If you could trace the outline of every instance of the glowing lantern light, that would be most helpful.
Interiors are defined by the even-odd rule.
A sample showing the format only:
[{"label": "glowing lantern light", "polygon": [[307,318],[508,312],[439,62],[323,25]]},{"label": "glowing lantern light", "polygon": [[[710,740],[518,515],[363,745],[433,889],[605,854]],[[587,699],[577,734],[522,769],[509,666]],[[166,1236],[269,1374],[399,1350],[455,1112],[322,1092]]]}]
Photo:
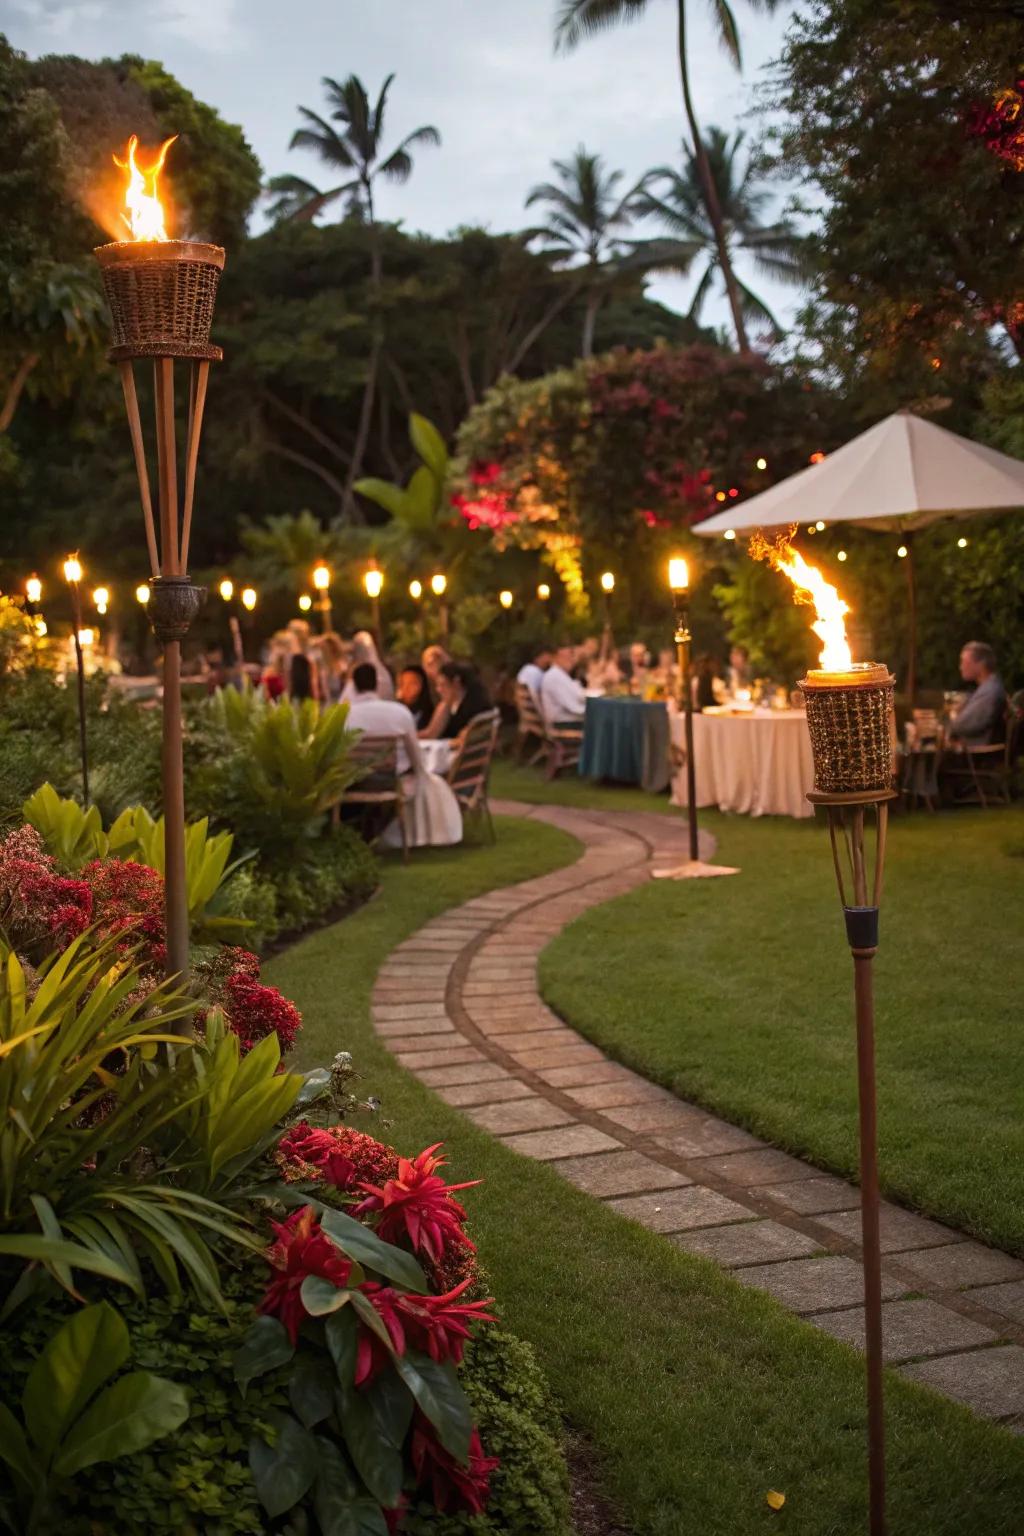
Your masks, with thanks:
[{"label": "glowing lantern light", "polygon": [[325,564],[321,562],[312,570],[312,582],[317,591],[324,592],[330,587],[331,576],[330,570]]},{"label": "glowing lantern light", "polygon": [[600,584],[603,591],[609,594],[614,591],[615,585],[615,576],[611,571],[605,571],[600,578]]},{"label": "glowing lantern light", "polygon": [[847,559],[847,552],[844,550],[840,550],[837,555],[838,562],[845,563]]},{"label": "glowing lantern light", "polygon": [[499,604],[507,611],[513,606],[514,596],[512,592],[507,589],[503,589],[499,594]]},{"label": "glowing lantern light", "polygon": [[767,460],[761,456],[756,462],[756,469],[763,471],[767,469]]},{"label": "glowing lantern light", "polygon": [[409,585],[409,595],[415,601],[419,601],[423,593],[423,587],[422,582],[417,579],[413,579]]},{"label": "glowing lantern light", "polygon": [[27,600],[31,603],[36,604],[40,602],[42,597],[42,583],[40,579],[37,575],[33,574],[26,581],[25,587]]},{"label": "glowing lantern light", "polygon": [[48,627],[46,621],[42,616],[38,616],[35,621],[36,634],[38,638],[46,638],[48,631]]},{"label": "glowing lantern light", "polygon": [[906,558],[909,552],[907,546],[902,545],[897,548],[897,557],[901,559]]},{"label": "glowing lantern light", "polygon": [[687,590],[689,586],[689,577],[688,564],[685,558],[679,557],[674,557],[669,560],[668,567],[668,582],[670,590],[674,592],[679,592]]},{"label": "glowing lantern light", "polygon": [[257,593],[253,587],[248,586],[242,589],[240,596],[242,604],[247,611],[251,612],[255,609],[257,602]]},{"label": "glowing lantern light", "polygon": [[736,536],[735,530],[730,529],[725,531],[724,536],[725,539],[730,542],[735,540]]},{"label": "glowing lantern light", "polygon": [[722,491],[719,491],[715,493],[716,495],[716,500],[719,502],[724,502],[727,498],[726,493]]},{"label": "glowing lantern light", "polygon": [[818,520],[815,525],[816,531],[820,532],[825,531],[826,523],[822,520]]},{"label": "glowing lantern light", "polygon": [[80,562],[76,556],[69,556],[65,561],[63,567],[63,573],[66,581],[70,584],[77,584],[81,582],[83,575],[83,570]]},{"label": "glowing lantern light", "polygon": [[546,583],[540,583],[537,588],[537,596],[539,600],[546,601],[551,597],[551,587]]},{"label": "glowing lantern light", "polygon": [[78,642],[84,648],[92,647],[95,641],[95,630],[89,626],[78,630]]},{"label": "glowing lantern light", "polygon": [[312,597],[307,593],[302,593],[298,599],[298,606],[301,612],[309,612],[312,606]]},{"label": "glowing lantern light", "polygon": [[93,601],[97,609],[101,616],[106,614],[109,604],[110,596],[109,589],[101,585],[93,591]]},{"label": "glowing lantern light", "polygon": [[376,599],[380,596],[384,582],[383,572],[375,568],[371,568],[364,574],[364,587],[367,594],[371,599]]},{"label": "glowing lantern light", "polygon": [[140,605],[145,606],[149,602],[151,594],[151,590],[149,585],[145,583],[140,583],[135,590],[135,596]]},{"label": "glowing lantern light", "polygon": [[957,542],[958,548],[962,549],[967,547],[968,543],[968,539],[965,537],[960,537]]},{"label": "glowing lantern light", "polygon": [[234,594],[234,585],[232,579],[226,578],[221,580],[218,590],[221,597],[225,602],[230,601]]},{"label": "glowing lantern light", "polygon": [[444,595],[447,587],[447,579],[442,573],[437,573],[431,577],[431,590],[435,596],[440,597]]}]

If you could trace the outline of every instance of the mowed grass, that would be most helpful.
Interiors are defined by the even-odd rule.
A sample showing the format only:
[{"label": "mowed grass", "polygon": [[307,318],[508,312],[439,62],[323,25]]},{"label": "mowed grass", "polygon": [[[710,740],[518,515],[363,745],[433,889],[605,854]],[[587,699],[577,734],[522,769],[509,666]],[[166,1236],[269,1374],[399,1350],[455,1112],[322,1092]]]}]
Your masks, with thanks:
[{"label": "mowed grass", "polygon": [[[741,867],[741,875],[723,880],[652,883],[579,919],[546,950],[541,964],[542,990],[551,1005],[586,1036],[648,1077],[826,1168],[851,1176],[857,1168],[857,1113],[851,967],[824,826],[773,819],[758,821],[701,816],[718,838],[717,861]],[[1017,1253],[1024,1254],[1024,1031],[1021,1026],[1021,967],[1024,960],[1024,811],[1013,808],[897,818],[891,823],[879,953],[875,963],[881,1174],[887,1194]]]},{"label": "mowed grass", "polygon": [[[384,1133],[407,1152],[444,1138],[451,1158],[451,1178],[483,1178],[483,1186],[468,1192],[472,1229],[507,1323],[533,1342],[568,1418],[591,1440],[606,1493],[615,1501],[632,1536],[861,1536],[866,1527],[863,1378],[857,1357],[713,1268],[613,1214],[550,1171],[507,1150],[399,1068],[371,1031],[370,998],[375,971],[393,947],[436,913],[482,892],[563,864],[579,852],[572,840],[544,825],[500,818],[497,847],[414,854],[409,867],[388,863],[378,898],[354,915],[295,946],[267,967],[267,977],[297,1000],[306,1017],[298,1055],[305,1065],[326,1061],[339,1049],[349,1049],[394,1125]],[[1019,1536],[1024,1498],[1024,1455],[1019,1441],[894,1376],[888,1386],[892,1531],[904,1536]],[[775,1515],[764,1498],[773,1487],[787,1494],[785,1509]]]}]

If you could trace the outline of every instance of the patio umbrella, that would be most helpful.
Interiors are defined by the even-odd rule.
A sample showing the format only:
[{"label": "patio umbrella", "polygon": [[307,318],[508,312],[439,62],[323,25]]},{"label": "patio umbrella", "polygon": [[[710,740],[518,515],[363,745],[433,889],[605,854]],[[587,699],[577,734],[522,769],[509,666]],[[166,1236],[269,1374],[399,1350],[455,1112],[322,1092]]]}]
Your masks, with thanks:
[{"label": "patio umbrella", "polygon": [[820,520],[830,524],[848,521],[875,531],[901,533],[907,536],[909,651],[907,686],[912,701],[916,692],[916,607],[911,534],[941,519],[973,517],[996,511],[1024,508],[1024,462],[951,432],[909,412],[902,411],[888,417],[821,460],[764,491],[696,525],[693,531],[705,537]]}]

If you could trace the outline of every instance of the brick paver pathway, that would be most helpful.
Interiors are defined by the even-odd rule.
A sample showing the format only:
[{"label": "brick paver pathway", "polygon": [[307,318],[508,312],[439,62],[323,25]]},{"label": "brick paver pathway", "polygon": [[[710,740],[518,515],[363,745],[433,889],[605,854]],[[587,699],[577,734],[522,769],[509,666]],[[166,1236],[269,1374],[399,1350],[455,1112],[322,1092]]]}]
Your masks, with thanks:
[{"label": "brick paver pathway", "polygon": [[[708,1257],[835,1337],[859,1347],[863,1333],[857,1190],[662,1089],[609,1058],[567,1026],[542,1002],[537,989],[537,959],[542,950],[574,917],[647,881],[652,870],[685,857],[684,828],[672,818],[646,813],[603,814],[507,803],[497,809],[557,825],[580,839],[585,852],[573,866],[472,900],[428,923],[394,951],[378,974],[373,1001],[375,1027],[401,1063],[511,1149],[548,1163],[573,1184],[688,1251]],[[1024,1433],[1024,1262],[887,1202],[882,1213],[885,1354],[900,1371]]]}]

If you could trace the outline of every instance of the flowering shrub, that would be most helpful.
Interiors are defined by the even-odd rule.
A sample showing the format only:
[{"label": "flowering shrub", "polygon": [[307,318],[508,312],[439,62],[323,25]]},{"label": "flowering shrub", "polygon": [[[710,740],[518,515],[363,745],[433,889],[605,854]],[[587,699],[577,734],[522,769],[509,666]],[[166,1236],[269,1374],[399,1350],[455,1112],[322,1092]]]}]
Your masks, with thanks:
[{"label": "flowering shrub", "polygon": [[[454,1195],[468,1184],[447,1185],[437,1171],[444,1163],[436,1145],[409,1160],[368,1135],[343,1126],[316,1127],[302,1120],[279,1141],[274,1158],[287,1182],[310,1179],[324,1200],[338,1201],[340,1208],[312,1201],[273,1224],[274,1240],[264,1254],[272,1274],[258,1309],[261,1314],[235,1364],[242,1384],[287,1361],[294,1363],[288,1392],[302,1423],[277,1414],[273,1447],[257,1438],[250,1454],[258,1493],[270,1515],[282,1515],[299,1503],[323,1475],[324,1456],[339,1444],[362,1482],[349,1492],[353,1510],[374,1511],[392,1533],[402,1531],[405,1512],[426,1496],[439,1510],[477,1514],[484,1509],[498,1458],[486,1456],[458,1375],[474,1326],[494,1321],[490,1298],[468,1294],[477,1281],[471,1272],[448,1290],[430,1285],[416,1258],[422,1255],[434,1271],[454,1254],[461,1262],[474,1248],[465,1230],[466,1211]],[[288,1503],[282,1501],[278,1473],[290,1468]],[[300,1491],[294,1469],[309,1464],[309,1479]],[[306,1384],[322,1382],[314,1405]]]},{"label": "flowering shrub", "polygon": [[1012,86],[999,90],[990,101],[978,104],[969,115],[967,127],[970,134],[981,139],[992,154],[1016,172],[1024,172],[1024,78],[1020,78]]},{"label": "flowering shrub", "polygon": [[[209,1001],[222,1008],[230,1028],[239,1038],[243,1051],[248,1051],[260,1040],[272,1033],[276,1034],[283,1054],[291,1049],[302,1024],[301,1014],[294,1004],[277,990],[260,982],[261,963],[258,956],[238,946],[226,946],[214,952],[212,957],[201,960],[196,968]],[[206,1009],[199,1017],[205,1018]]]},{"label": "flowering shrub", "polygon": [[145,970],[158,974],[162,973],[166,960],[166,941],[163,879],[156,871],[144,865],[115,858],[93,860],[82,869],[81,878],[91,891],[94,918],[100,938],[119,937],[118,949],[123,953],[141,947],[135,961]]},{"label": "flowering shrub", "polygon": [[55,860],[46,853],[39,835],[32,827],[22,826],[0,838],[0,926],[14,950],[37,961],[52,951],[63,949],[89,926],[93,916],[93,895],[88,883],[61,875]]}]

